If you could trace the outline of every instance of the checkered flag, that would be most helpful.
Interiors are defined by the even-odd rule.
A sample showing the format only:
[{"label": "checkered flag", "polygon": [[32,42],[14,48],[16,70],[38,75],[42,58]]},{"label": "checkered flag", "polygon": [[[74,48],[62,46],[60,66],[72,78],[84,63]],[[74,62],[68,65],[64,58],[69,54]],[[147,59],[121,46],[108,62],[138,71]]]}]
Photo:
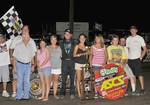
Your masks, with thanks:
[{"label": "checkered flag", "polygon": [[12,35],[17,35],[21,34],[21,29],[23,26],[22,20],[20,19],[17,12],[14,7],[13,5],[0,19],[0,21],[5,29],[6,29],[7,33],[11,36]]}]

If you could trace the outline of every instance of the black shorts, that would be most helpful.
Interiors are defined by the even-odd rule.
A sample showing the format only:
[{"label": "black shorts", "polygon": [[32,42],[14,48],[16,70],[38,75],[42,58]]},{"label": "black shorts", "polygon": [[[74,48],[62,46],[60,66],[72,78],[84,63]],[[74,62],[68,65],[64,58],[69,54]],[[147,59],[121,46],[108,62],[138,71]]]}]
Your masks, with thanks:
[{"label": "black shorts", "polygon": [[139,59],[129,59],[128,62],[129,67],[130,67],[133,72],[134,75],[137,76],[142,76],[143,75],[143,71],[141,65],[141,60]]}]

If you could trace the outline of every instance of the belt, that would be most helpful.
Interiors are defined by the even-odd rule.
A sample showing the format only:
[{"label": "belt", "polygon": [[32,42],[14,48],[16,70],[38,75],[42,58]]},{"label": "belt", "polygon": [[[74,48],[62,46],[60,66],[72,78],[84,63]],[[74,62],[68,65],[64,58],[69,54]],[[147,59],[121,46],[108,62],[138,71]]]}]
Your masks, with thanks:
[{"label": "belt", "polygon": [[70,59],[63,59],[66,60],[72,60]]},{"label": "belt", "polygon": [[25,64],[30,64],[30,62],[26,63],[22,62],[17,60],[18,63]]}]

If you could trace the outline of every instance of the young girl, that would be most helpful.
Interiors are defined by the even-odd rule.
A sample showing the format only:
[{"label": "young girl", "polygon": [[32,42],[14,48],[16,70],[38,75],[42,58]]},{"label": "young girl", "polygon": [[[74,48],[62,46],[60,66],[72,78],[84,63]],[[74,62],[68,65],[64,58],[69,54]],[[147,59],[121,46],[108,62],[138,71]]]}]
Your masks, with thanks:
[{"label": "young girl", "polygon": [[50,58],[48,49],[46,47],[46,42],[43,40],[41,40],[40,43],[40,47],[38,51],[37,52],[37,64],[39,72],[41,82],[42,90],[42,96],[38,98],[39,100],[46,101],[48,100],[49,93],[50,87],[50,76],[51,72],[50,65],[50,60],[49,60]]},{"label": "young girl", "polygon": [[51,71],[52,69],[51,74],[52,74],[51,79],[53,83],[53,88],[54,92],[53,90],[54,97],[55,99],[59,99],[58,95],[57,97],[58,83],[59,76],[61,73],[61,66],[62,60],[61,62],[62,52],[60,46],[58,44],[58,40],[56,35],[52,35],[50,39],[50,43],[51,43],[49,47],[50,56],[51,66]]},{"label": "young girl", "polygon": [[[92,67],[94,71],[98,69],[99,67],[106,64],[107,60],[107,52],[105,48],[103,36],[101,35],[96,35],[95,40],[95,41],[94,45],[91,46],[90,59],[89,58],[90,62],[90,67]],[[95,89],[95,97],[93,98],[98,98],[98,94]]]},{"label": "young girl", "polygon": [[80,87],[81,77],[81,73],[82,67],[84,67],[85,66],[87,62],[86,55],[87,54],[85,42],[87,37],[86,36],[85,34],[80,34],[79,37],[79,44],[76,45],[73,53],[74,58],[75,62],[75,66],[77,81],[76,80],[77,84],[76,82],[77,87],[78,97],[81,98],[81,92],[80,89],[81,91]]}]

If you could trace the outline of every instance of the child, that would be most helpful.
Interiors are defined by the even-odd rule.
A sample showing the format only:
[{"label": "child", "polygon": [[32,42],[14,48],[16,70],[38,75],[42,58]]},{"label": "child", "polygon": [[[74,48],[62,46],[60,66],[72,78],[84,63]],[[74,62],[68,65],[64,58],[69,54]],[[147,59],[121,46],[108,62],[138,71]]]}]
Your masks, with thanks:
[{"label": "child", "polygon": [[[95,40],[95,41],[94,45],[91,46],[90,61],[90,65],[93,69],[94,71],[93,72],[98,69],[99,69],[99,67],[106,64],[107,60],[107,52],[104,44],[104,40],[102,35],[96,35]],[[95,97],[93,98],[98,98],[98,95],[95,89]]]},{"label": "child", "polygon": [[131,81],[132,91],[135,92],[135,89],[134,76],[130,68],[128,67],[127,62],[127,53],[126,55],[124,47],[120,46],[119,43],[119,37],[116,35],[115,34],[112,38],[112,45],[108,46],[107,50],[108,54],[108,63],[112,63],[121,65],[124,69],[124,70]]},{"label": "child", "polygon": [[48,100],[49,93],[50,87],[50,77],[51,71],[50,67],[49,52],[47,48],[46,49],[46,44],[44,40],[41,40],[40,43],[40,47],[38,51],[37,52],[37,64],[38,68],[39,72],[38,70],[40,77],[42,89],[42,96],[38,98],[39,100],[46,101]]}]

